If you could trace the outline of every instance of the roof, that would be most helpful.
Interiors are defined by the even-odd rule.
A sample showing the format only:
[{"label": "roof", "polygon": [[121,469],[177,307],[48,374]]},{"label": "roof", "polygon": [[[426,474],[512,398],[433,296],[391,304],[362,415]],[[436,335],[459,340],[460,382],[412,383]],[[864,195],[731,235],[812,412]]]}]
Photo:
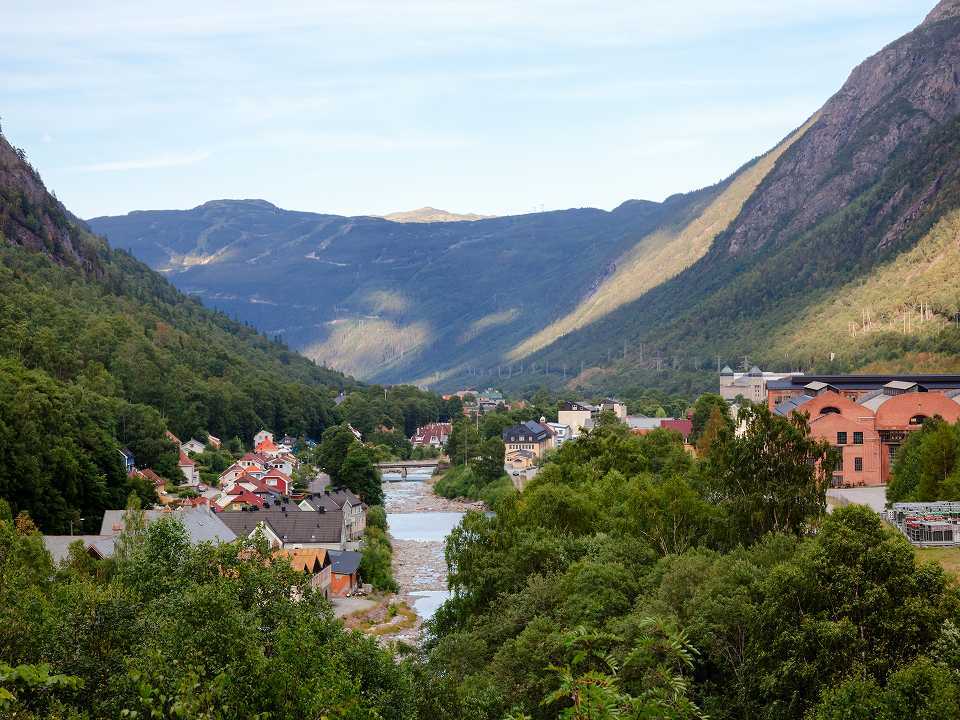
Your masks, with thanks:
[{"label": "roof", "polygon": [[343,511],[317,512],[301,511],[295,505],[293,509],[272,508],[268,510],[249,512],[224,512],[217,516],[237,535],[250,536],[262,522],[268,525],[276,536],[284,543],[338,543],[342,541],[343,531]]},{"label": "roof", "polygon": [[322,492],[306,497],[302,502],[304,502],[315,511],[319,510],[337,512],[342,510],[342,502],[340,505],[328,494]]},{"label": "roof", "polygon": [[171,432],[168,429],[165,433],[165,437],[173,442],[179,446],[182,442]]},{"label": "roof", "polygon": [[777,390],[798,390],[811,381],[820,381],[844,390],[872,390],[877,389],[892,381],[900,381],[915,382],[931,390],[944,390],[960,388],[960,375],[936,374],[917,374],[915,375],[796,375],[776,380],[768,381],[767,385],[768,389]]},{"label": "roof", "polygon": [[811,381],[804,386],[804,389],[816,392],[832,387],[830,384],[822,381]]},{"label": "roof", "polygon": [[86,550],[93,548],[100,557],[109,557],[113,556],[114,537],[101,535],[43,535],[43,542],[55,565],[68,557],[70,544],[81,540]]},{"label": "roof", "polygon": [[673,430],[679,433],[686,439],[692,432],[692,420],[688,419],[680,419],[664,418],[661,423],[661,428]]},{"label": "roof", "polygon": [[331,550],[328,554],[332,563],[331,571],[336,574],[351,575],[358,571],[362,557],[362,553],[354,551],[343,551]]},{"label": "roof", "polygon": [[[172,517],[181,521],[188,533],[192,544],[198,544],[202,542],[231,542],[238,537],[219,519],[220,515],[215,515],[203,506],[179,511],[145,510],[144,515],[147,523],[151,523],[162,517]],[[106,510],[102,522],[100,536],[114,536],[123,530],[123,522],[124,510]]]},{"label": "roof", "polygon": [[586,411],[591,412],[596,409],[592,404],[581,401],[566,401],[561,404],[559,409],[562,411]]},{"label": "roof", "polygon": [[522,437],[526,438],[529,437],[531,442],[542,442],[552,436],[552,429],[533,420],[511,426],[503,430],[502,435],[502,439],[506,442],[524,442],[517,439]]},{"label": "roof", "polygon": [[346,488],[337,488],[329,491],[329,497],[341,506],[348,502],[351,506],[362,505],[362,500],[350,490]]},{"label": "roof", "polygon": [[323,568],[330,564],[329,551],[323,548],[298,548],[296,549],[287,549],[278,551],[278,555],[288,558],[294,570],[302,572],[313,573],[319,572]]},{"label": "roof", "polygon": [[810,395],[804,394],[797,397],[787,399],[778,404],[774,408],[774,413],[783,416],[787,416],[794,411],[807,402],[813,399]]},{"label": "roof", "polygon": [[762,377],[763,373],[758,366],[755,365],[749,369],[748,375],[752,377]]},{"label": "roof", "polygon": [[661,418],[641,416],[627,416],[626,421],[628,426],[632,429],[655,429],[661,427]]},{"label": "roof", "polygon": [[905,380],[892,380],[882,387],[894,390],[910,390],[919,386],[918,382]]},{"label": "roof", "polygon": [[191,459],[181,450],[180,453],[180,457],[178,463],[179,466],[194,466],[197,464]]},{"label": "roof", "polygon": [[734,370],[727,365],[723,367],[723,368],[720,372],[721,377],[722,376],[733,376],[734,374]]}]

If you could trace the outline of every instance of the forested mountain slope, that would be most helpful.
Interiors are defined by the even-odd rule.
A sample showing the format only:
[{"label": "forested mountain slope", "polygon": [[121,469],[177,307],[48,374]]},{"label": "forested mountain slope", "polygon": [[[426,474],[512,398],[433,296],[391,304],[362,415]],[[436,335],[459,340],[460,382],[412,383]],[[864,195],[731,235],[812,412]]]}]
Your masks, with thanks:
[{"label": "forested mountain slope", "polygon": [[260,427],[315,437],[337,417],[332,396],[354,382],[336,372],[320,368],[301,356],[181,294],[163,278],[122,251],[113,250],[72,217],[46,189],[23,155],[0,136],[0,327],[5,340],[0,349],[0,495],[17,511],[24,508],[48,532],[65,532],[72,517],[75,529],[99,526],[99,513],[106,507],[123,507],[132,488],[149,498],[153,488],[138,487],[124,475],[119,449],[125,445],[132,449],[139,465],[151,465],[169,477],[177,477],[176,456],[163,434],[168,428],[184,439],[207,431],[226,440],[238,436],[248,441]]}]

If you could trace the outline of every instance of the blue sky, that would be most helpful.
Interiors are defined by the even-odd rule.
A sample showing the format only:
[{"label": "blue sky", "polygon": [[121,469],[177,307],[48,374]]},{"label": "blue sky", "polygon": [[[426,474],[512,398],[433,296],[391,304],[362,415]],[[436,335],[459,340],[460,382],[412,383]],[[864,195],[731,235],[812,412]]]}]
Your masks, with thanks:
[{"label": "blue sky", "polygon": [[785,136],[836,91],[856,64],[920,22],[934,0],[593,0],[512,0],[289,2],[15,2],[4,0],[0,45],[0,118],[7,138],[22,148],[61,200],[82,218],[145,209],[188,208],[216,198],[262,198],[289,209],[350,214],[377,214],[429,205],[455,211],[500,214],[583,206],[610,208],[629,198],[657,199],[714,183]]}]

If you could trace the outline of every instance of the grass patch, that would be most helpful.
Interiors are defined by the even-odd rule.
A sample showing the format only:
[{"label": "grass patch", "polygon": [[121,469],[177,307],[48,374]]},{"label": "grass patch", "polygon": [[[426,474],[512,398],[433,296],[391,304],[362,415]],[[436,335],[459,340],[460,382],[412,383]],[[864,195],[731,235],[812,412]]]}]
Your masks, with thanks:
[{"label": "grass patch", "polygon": [[960,547],[931,547],[927,548],[915,547],[914,550],[917,559],[924,562],[935,562],[941,565],[947,573],[951,575],[956,579],[960,578]]}]

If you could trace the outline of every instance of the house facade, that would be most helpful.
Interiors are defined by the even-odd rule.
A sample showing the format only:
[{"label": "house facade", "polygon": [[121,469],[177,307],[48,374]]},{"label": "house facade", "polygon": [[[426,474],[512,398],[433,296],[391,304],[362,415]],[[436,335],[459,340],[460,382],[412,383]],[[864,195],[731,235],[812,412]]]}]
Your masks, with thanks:
[{"label": "house facade", "polygon": [[527,421],[526,422],[511,426],[502,431],[502,437],[505,447],[505,457],[507,464],[516,469],[522,469],[531,466],[549,450],[555,447],[553,432],[545,422]]},{"label": "house facade", "polygon": [[876,389],[864,391],[843,390],[843,383],[831,384],[821,380],[807,382],[802,394],[793,394],[779,402],[772,410],[783,417],[797,411],[808,416],[811,436],[826,441],[838,450],[841,460],[832,477],[832,485],[842,487],[884,485],[888,483],[896,453],[911,432],[920,429],[925,421],[938,416],[951,424],[960,419],[960,393],[931,391],[915,381],[891,380]]},{"label": "house facade", "polygon": [[580,402],[569,401],[561,404],[558,411],[558,423],[570,427],[570,439],[574,439],[593,427],[593,417],[597,409],[594,405],[584,402]]}]

